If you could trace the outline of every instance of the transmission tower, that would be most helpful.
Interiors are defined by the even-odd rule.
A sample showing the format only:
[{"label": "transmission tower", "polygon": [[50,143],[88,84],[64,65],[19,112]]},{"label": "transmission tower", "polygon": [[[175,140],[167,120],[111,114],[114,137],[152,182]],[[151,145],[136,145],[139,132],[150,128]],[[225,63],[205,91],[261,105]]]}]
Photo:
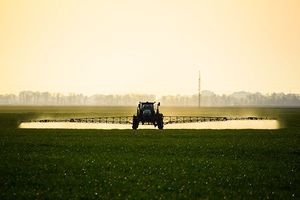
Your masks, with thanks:
[{"label": "transmission tower", "polygon": [[199,70],[199,72],[198,87],[198,107],[201,107],[201,75]]}]

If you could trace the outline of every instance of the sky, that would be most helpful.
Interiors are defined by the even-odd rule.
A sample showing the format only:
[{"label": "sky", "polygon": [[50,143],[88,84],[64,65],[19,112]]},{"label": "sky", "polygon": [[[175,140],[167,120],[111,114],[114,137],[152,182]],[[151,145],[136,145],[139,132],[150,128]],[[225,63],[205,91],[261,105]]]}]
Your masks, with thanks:
[{"label": "sky", "polygon": [[0,94],[17,93],[23,90],[92,94],[101,93],[105,94],[148,93],[157,95],[180,94],[184,95],[198,93],[198,72],[201,71],[201,89],[226,94],[242,90],[252,92],[273,93],[271,92],[300,93],[300,0],[294,0],[151,0],[106,0],[0,0]]}]

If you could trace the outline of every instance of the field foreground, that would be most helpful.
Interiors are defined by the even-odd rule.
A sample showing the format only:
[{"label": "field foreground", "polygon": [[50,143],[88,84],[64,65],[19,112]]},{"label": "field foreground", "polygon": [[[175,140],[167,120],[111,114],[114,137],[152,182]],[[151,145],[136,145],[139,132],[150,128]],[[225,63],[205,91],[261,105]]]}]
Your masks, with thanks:
[{"label": "field foreground", "polygon": [[88,108],[16,107],[0,107],[0,199],[78,199],[82,198],[99,199],[139,199],[143,198],[160,199],[205,199],[209,198],[218,199],[272,199],[276,198],[285,199],[298,199],[299,195],[300,121],[300,109],[247,109],[237,108],[207,109],[166,108],[165,113],[172,112],[178,114],[229,115],[234,116],[248,114],[264,115],[268,114],[281,120],[282,129],[276,130],[134,130],[82,130],[18,129],[18,124],[23,120],[44,117],[54,117],[87,116],[117,114],[121,115],[131,113],[134,108]]}]

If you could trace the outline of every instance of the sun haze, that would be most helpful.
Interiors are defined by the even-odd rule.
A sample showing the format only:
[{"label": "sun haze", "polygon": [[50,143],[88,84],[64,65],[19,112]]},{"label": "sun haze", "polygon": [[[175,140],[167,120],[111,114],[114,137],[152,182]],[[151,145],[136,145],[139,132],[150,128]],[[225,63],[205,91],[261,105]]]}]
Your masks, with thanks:
[{"label": "sun haze", "polygon": [[17,93],[23,90],[45,91],[66,93],[75,92],[87,94],[102,93],[150,93],[159,95],[174,94],[192,94],[197,92],[198,69],[202,71],[202,88],[221,93],[226,93],[243,90],[253,92],[291,92],[300,93],[300,0],[249,0],[208,1],[204,0],[184,1],[149,1],[137,0],[133,1],[65,0],[1,0],[0,8],[0,93]]}]

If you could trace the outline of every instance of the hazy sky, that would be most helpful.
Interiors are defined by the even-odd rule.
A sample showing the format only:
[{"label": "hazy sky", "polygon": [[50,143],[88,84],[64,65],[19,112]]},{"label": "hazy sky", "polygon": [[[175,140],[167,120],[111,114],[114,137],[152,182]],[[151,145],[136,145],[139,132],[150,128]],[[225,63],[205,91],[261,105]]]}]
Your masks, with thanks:
[{"label": "hazy sky", "polygon": [[133,1],[67,0],[0,0],[0,93],[17,93],[22,90],[46,91],[67,93],[72,92],[88,94],[101,93],[150,93],[159,95],[170,94],[192,94],[197,92],[198,69],[202,72],[202,89],[212,90],[218,93],[226,93],[243,90],[254,92],[259,91],[264,93],[275,92],[291,92],[300,93],[300,0],[210,0],[152,1],[140,0]]}]

